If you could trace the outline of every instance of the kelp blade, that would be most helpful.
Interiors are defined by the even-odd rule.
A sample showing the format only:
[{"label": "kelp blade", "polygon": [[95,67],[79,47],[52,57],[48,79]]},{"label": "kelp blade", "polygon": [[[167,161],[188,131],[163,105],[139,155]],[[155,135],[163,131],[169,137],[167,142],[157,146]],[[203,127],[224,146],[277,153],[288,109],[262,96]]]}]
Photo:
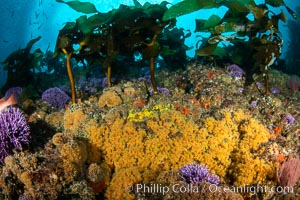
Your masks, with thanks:
[{"label": "kelp blade", "polygon": [[93,3],[88,2],[72,1],[64,2],[66,1],[60,0],[56,0],[56,2],[63,3],[67,4],[69,6],[73,9],[78,12],[81,12],[87,14],[94,13],[98,12],[96,8]]},{"label": "kelp blade", "polygon": [[204,0],[206,1],[200,0],[185,0],[181,2],[172,6],[166,11],[163,17],[163,21],[167,21],[183,15],[188,14],[201,9],[216,8],[220,6],[221,5],[214,0]]}]

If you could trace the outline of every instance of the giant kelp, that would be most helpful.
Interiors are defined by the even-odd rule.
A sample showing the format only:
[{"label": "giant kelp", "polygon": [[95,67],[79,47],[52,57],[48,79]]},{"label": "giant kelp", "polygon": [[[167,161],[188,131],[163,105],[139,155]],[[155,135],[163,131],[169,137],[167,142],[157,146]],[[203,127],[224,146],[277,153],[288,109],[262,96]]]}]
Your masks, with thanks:
[{"label": "giant kelp", "polygon": [[[60,54],[66,58],[66,65],[72,91],[72,102],[75,103],[75,85],[71,63],[71,57],[83,64],[102,66],[106,71],[109,87],[111,83],[110,77],[113,70],[124,68],[124,57],[133,58],[133,54],[139,52],[142,56],[144,61],[150,62],[152,87],[157,91],[156,83],[154,75],[154,59],[160,54],[168,65],[176,68],[185,64],[186,60],[184,40],[190,33],[185,35],[182,29],[173,28],[176,21],[176,17],[203,9],[218,8],[224,5],[228,10],[223,17],[212,15],[206,20],[196,19],[196,32],[205,32],[210,33],[209,37],[196,44],[197,48],[196,53],[197,57],[211,57],[238,64],[248,72],[248,82],[252,81],[251,74],[257,71],[258,75],[256,81],[265,80],[266,94],[268,90],[268,70],[281,54],[282,39],[278,24],[280,20],[285,22],[286,18],[284,12],[276,14],[271,11],[269,7],[282,7],[296,19],[296,14],[286,6],[283,0],[269,0],[262,4],[258,5],[252,0],[210,0],[206,1],[194,0],[185,0],[168,8],[166,0],[158,4],[146,3],[142,6],[138,1],[134,0],[134,6],[121,5],[117,8],[104,13],[99,12],[94,5],[88,2],[56,0],[57,2],[66,4],[76,11],[90,15],[82,15],[73,22],[68,22],[59,32],[56,43],[55,56]],[[36,50],[33,54],[22,49],[13,53],[4,61],[6,65],[5,69],[10,70],[6,88],[19,82],[19,85],[28,85],[28,81],[32,81],[33,74],[36,79],[37,75],[33,72],[46,64],[41,64],[45,58],[40,50]],[[51,77],[61,74],[61,69],[56,67]],[[59,65],[48,65],[48,75],[53,67]],[[33,39],[25,50],[38,40]],[[252,14],[254,19],[249,19],[248,14]],[[57,63],[59,59],[51,61]],[[25,82],[20,82],[25,78]],[[233,32],[235,34],[227,35]]]},{"label": "giant kelp", "polygon": [[71,7],[73,9],[79,12],[81,12],[86,14],[98,12],[96,8],[92,3],[88,2],[72,1],[68,1],[66,2],[62,0],[56,0],[56,2],[64,3]]},{"label": "giant kelp", "polygon": [[23,95],[29,98],[35,98],[39,96],[38,92],[42,91],[50,87],[53,87],[66,81],[67,77],[66,77],[64,68],[62,67],[64,59],[60,59],[59,57],[53,57],[53,53],[48,48],[45,53],[39,48],[33,49],[33,46],[38,43],[42,36],[38,36],[38,37],[31,39],[28,43],[25,48],[20,48],[10,53],[4,61],[0,62],[3,66],[3,70],[7,72],[7,79],[5,85],[1,89],[2,94],[8,89],[12,87],[21,86],[25,89]]},{"label": "giant kelp", "polygon": [[19,49],[13,52],[3,61],[0,63],[4,65],[3,69],[8,72],[7,73],[7,80],[5,84],[2,88],[2,92],[6,91],[9,88],[13,86],[27,86],[32,83],[33,80],[36,80],[34,75],[35,71],[41,70],[40,69],[40,62],[43,57],[43,53],[40,48],[36,49],[32,52],[32,46],[41,39],[41,36],[37,36],[39,37],[33,39],[29,41],[25,48]]},{"label": "giant kelp", "polygon": [[[209,1],[185,0],[169,8],[162,18],[166,21],[194,11],[210,8],[217,8],[223,5],[229,9],[222,18],[216,15],[210,16],[207,20],[195,19],[196,27],[195,32],[206,32],[211,34],[196,50],[196,56],[211,56],[215,58],[228,59],[232,62],[240,65],[248,71],[248,79],[252,73],[256,71],[259,75],[257,76],[256,81],[265,80],[266,93],[269,93],[268,84],[268,71],[270,67],[278,58],[281,54],[281,47],[283,42],[278,24],[280,20],[286,23],[286,18],[284,12],[276,14],[268,8],[271,7],[285,7],[287,11],[296,20],[298,15],[287,6],[283,0],[268,0],[263,4],[256,4],[254,0],[229,0]],[[248,15],[252,15],[254,19],[250,19]]]},{"label": "giant kelp", "polygon": [[[287,24],[288,32],[289,36],[288,47],[285,57],[286,63],[287,64],[286,68],[288,73],[300,75],[299,65],[300,63],[300,53],[299,49],[300,45],[300,37],[299,39],[300,26],[299,19],[298,21],[292,20],[288,20]],[[300,6],[296,7],[296,12],[299,16],[300,14]]]},{"label": "giant kelp", "polygon": [[[56,46],[56,52],[65,54],[67,58],[67,62],[66,66],[68,71],[72,92],[72,102],[75,103],[75,85],[69,59],[74,58],[78,61],[86,60],[89,64],[94,63],[100,63],[106,70],[108,85],[111,86],[111,74],[112,66],[120,55],[127,56],[132,56],[134,52],[140,52],[142,56],[143,60],[149,60],[150,64],[151,80],[154,91],[158,91],[154,75],[154,60],[158,55],[163,47],[158,42],[161,37],[163,31],[174,25],[175,19],[162,21],[162,18],[167,9],[167,2],[163,2],[159,4],[154,4],[146,3],[142,5],[138,2],[134,0],[135,6],[120,5],[118,9],[114,9],[106,13],[102,13],[98,12],[90,17],[84,15],[75,20],[77,22],[70,22],[66,23],[65,27],[59,31]],[[66,3],[77,11],[88,13],[93,9],[83,3],[80,5],[86,6],[86,10],[78,10],[78,1],[75,6],[69,2],[57,1]],[[170,54],[169,43],[164,43],[164,51]],[[76,44],[79,48],[73,48]]]}]

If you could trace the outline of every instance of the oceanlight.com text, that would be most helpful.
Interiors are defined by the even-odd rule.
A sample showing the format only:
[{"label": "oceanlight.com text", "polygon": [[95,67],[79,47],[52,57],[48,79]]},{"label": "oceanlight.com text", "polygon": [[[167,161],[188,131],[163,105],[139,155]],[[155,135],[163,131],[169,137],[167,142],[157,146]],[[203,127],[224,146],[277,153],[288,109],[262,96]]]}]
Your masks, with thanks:
[{"label": "oceanlight.com text", "polygon": [[285,187],[277,186],[261,185],[257,185],[249,186],[251,185],[235,186],[227,186],[219,187],[216,185],[212,184],[207,187],[209,187],[208,191],[213,193],[218,192],[226,192],[231,191],[237,193],[250,193],[254,194],[261,193],[270,193],[268,192],[282,194],[289,193],[293,193],[294,191],[293,187]]}]

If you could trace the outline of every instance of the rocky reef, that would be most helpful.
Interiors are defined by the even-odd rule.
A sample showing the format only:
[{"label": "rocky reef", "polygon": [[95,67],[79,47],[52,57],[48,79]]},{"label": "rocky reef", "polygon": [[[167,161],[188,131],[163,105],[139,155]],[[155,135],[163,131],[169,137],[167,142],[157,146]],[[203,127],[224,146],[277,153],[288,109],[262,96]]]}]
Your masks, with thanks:
[{"label": "rocky reef", "polygon": [[[292,197],[298,199],[299,183],[284,175],[292,172],[299,173],[299,167],[292,169],[285,167],[290,157],[299,160],[299,91],[291,92],[286,85],[289,77],[274,70],[270,74],[270,86],[280,90],[267,96],[261,94],[264,89],[258,82],[244,87],[244,77],[236,78],[223,68],[218,68],[191,62],[184,71],[180,69],[176,71],[159,70],[156,75],[159,85],[165,86],[156,94],[151,93],[151,81],[135,79],[126,80],[78,100],[76,104],[69,103],[65,109],[60,110],[41,100],[25,100],[18,105],[25,113],[30,125],[32,138],[28,148],[20,152],[15,152],[5,158],[1,170],[1,199],[171,199],[247,199],[256,198],[263,199]],[[191,184],[186,183],[178,171],[182,166],[193,163],[205,165],[220,178],[220,184],[211,186],[207,181]],[[290,186],[294,189],[292,193],[277,193],[271,190],[260,193],[242,192],[234,191],[213,193],[208,189],[212,187],[219,191],[224,191],[224,188],[244,186],[250,186],[283,187]],[[188,192],[179,192],[173,189],[165,193],[153,189],[154,185],[158,188],[185,188]]]}]

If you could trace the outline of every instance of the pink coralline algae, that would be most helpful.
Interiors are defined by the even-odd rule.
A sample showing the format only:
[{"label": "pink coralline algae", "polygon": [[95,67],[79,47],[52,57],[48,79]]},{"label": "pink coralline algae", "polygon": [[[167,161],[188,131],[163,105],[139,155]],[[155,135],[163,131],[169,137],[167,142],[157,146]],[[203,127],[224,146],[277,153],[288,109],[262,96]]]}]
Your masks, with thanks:
[{"label": "pink coralline algae", "polygon": [[291,92],[295,92],[299,90],[300,86],[300,80],[299,76],[295,75],[292,75],[289,79],[287,83],[287,87],[293,91]]}]

